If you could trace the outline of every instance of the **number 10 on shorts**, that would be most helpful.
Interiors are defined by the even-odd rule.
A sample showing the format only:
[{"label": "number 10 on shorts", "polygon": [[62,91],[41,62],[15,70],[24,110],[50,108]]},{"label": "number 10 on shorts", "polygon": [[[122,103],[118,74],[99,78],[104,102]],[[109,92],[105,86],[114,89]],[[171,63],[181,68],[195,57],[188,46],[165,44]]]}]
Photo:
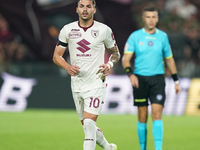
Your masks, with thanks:
[{"label": "number 10 on shorts", "polygon": [[89,107],[91,107],[98,108],[100,103],[100,100],[97,98],[94,99],[93,97],[90,97],[90,101],[91,99]]}]

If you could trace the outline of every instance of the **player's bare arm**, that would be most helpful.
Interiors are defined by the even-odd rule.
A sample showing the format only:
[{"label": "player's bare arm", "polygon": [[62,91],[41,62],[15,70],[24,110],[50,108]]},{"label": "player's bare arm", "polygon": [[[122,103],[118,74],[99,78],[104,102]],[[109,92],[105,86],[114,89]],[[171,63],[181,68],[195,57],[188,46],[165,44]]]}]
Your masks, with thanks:
[{"label": "player's bare arm", "polygon": [[108,47],[107,49],[108,51],[111,55],[109,59],[109,61],[110,61],[114,64],[115,64],[119,61],[120,57],[120,55],[118,47],[115,45],[115,46],[109,49]]},{"label": "player's bare arm", "polygon": [[119,50],[117,46],[115,46],[111,48],[107,48],[108,51],[111,55],[109,59],[109,62],[107,64],[103,64],[98,67],[103,68],[100,72],[103,72],[103,76],[106,76],[110,74],[110,71],[111,69],[114,65],[115,64],[119,61],[120,57],[120,55]]},{"label": "player's bare arm", "polygon": [[[130,62],[133,56],[133,54],[124,54],[122,58],[122,64],[124,69],[128,69],[131,68],[131,63]],[[138,88],[139,87],[139,83],[138,79],[132,72],[132,70],[128,70],[130,71],[126,71],[130,73],[128,75],[130,80],[133,87]]]},{"label": "player's bare arm", "polygon": [[[166,58],[166,62],[170,72],[172,75],[177,74],[177,71],[174,59],[173,58],[172,56],[171,58],[167,59]],[[179,82],[175,82],[175,91],[177,95],[179,93],[181,89],[179,85]]]},{"label": "player's bare arm", "polygon": [[65,53],[65,48],[60,46],[56,46],[55,51],[54,49],[53,61],[55,64],[64,69],[72,76],[75,76],[78,72],[79,74],[79,69],[81,69],[77,66],[72,66],[65,61],[63,57],[64,51]]}]

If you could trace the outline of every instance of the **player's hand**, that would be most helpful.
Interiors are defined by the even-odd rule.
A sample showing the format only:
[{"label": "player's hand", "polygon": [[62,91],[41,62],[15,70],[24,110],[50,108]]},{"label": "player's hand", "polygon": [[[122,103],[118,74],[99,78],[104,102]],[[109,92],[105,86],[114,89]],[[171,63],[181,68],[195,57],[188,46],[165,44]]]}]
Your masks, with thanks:
[{"label": "player's hand", "polygon": [[72,76],[76,76],[76,74],[80,73],[79,69],[81,69],[77,66],[75,66],[70,65],[64,69],[67,70],[68,73]]},{"label": "player's hand", "polygon": [[139,82],[137,76],[136,77],[133,73],[132,76],[131,74],[129,78],[133,87],[138,88],[139,86]]},{"label": "player's hand", "polygon": [[103,64],[98,67],[101,68],[100,72],[104,74],[102,75],[105,76],[109,75],[111,70],[111,66],[108,64]]},{"label": "player's hand", "polygon": [[175,84],[175,93],[178,94],[181,90],[181,89],[179,84]]}]

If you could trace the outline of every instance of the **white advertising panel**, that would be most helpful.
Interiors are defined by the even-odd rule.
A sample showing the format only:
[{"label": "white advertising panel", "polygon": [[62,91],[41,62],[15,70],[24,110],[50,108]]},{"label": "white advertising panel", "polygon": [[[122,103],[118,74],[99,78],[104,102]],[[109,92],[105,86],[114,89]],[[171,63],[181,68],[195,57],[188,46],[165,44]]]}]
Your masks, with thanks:
[{"label": "white advertising panel", "polygon": [[[132,86],[127,75],[122,75],[118,76],[114,75],[107,76],[107,80],[108,84],[106,97],[104,106],[102,110],[102,113],[106,113],[125,114],[137,114],[137,107],[133,106],[133,91]],[[163,112],[163,114],[168,115],[183,115],[185,112],[185,110],[187,102],[188,94],[188,90],[190,86],[191,80],[187,78],[180,79],[181,91],[180,93],[176,95],[175,92],[174,85],[174,81],[170,78],[166,78],[166,97],[165,106]],[[148,108],[149,114],[151,114],[151,109],[150,104]]]}]

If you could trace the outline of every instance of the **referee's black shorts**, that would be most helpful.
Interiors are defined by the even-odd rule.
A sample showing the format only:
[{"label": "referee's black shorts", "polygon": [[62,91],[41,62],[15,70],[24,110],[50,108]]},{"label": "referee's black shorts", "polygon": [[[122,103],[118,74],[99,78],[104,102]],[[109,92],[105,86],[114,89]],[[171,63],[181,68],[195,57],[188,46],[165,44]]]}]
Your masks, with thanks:
[{"label": "referee's black shorts", "polygon": [[165,80],[164,75],[146,76],[135,75],[138,77],[139,83],[139,88],[133,88],[134,102],[134,106],[149,106],[148,101],[149,99],[151,104],[154,103],[160,104],[164,106],[165,98],[166,98],[165,91]]}]

